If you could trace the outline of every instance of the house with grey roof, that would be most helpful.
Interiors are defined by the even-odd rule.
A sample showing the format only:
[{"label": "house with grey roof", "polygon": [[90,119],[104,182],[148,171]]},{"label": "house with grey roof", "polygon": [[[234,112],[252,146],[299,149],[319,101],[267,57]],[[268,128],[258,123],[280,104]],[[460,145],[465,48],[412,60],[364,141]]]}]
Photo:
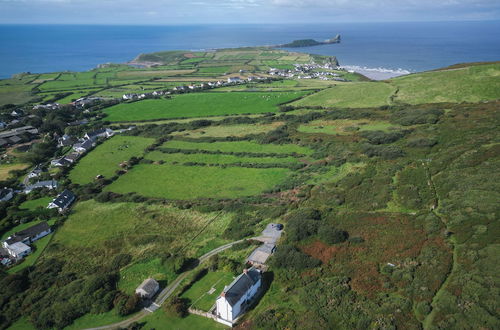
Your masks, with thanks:
[{"label": "house with grey roof", "polygon": [[51,165],[57,167],[63,167],[68,166],[72,163],[66,159],[64,158],[66,157],[61,157],[63,158],[59,158],[51,160]]},{"label": "house with grey roof", "polygon": [[60,194],[51,202],[49,203],[47,208],[51,209],[56,208],[61,212],[65,211],[71,204],[75,201],[76,197],[72,192],[66,189]]},{"label": "house with grey roof", "polygon": [[114,133],[112,129],[108,128],[102,128],[92,132],[86,133],[84,137],[86,139],[96,139],[100,137],[108,138],[114,135]]},{"label": "house with grey roof", "polygon": [[159,288],[159,283],[155,280],[153,278],[149,278],[145,280],[136,288],[135,293],[139,296],[144,299],[150,299],[158,292]]},{"label": "house with grey roof", "polygon": [[92,139],[88,139],[82,142],[74,144],[73,147],[73,148],[76,152],[83,153],[84,153],[92,149],[95,145],[95,140],[93,137]]},{"label": "house with grey roof", "polygon": [[224,290],[217,299],[215,312],[218,322],[231,326],[239,316],[243,314],[249,306],[261,287],[262,281],[262,272],[253,267],[252,268],[243,270],[245,271],[240,275],[228,286]]},{"label": "house with grey roof", "polygon": [[14,193],[13,189],[9,188],[2,188],[0,191],[0,201],[3,202],[8,201],[13,198],[14,194]]},{"label": "house with grey roof", "polygon": [[55,189],[58,187],[58,182],[54,180],[49,180],[45,181],[40,181],[30,185],[27,185],[24,190],[24,194],[25,192],[27,194],[36,189],[39,189],[46,188],[50,190]]},{"label": "house with grey roof", "polygon": [[17,260],[19,260],[31,253],[32,249],[31,250],[30,244],[31,244],[39,239],[48,235],[52,232],[50,227],[46,221],[40,223],[15,233],[9,236],[6,240],[2,242],[2,246],[4,250],[8,252],[9,256]]}]

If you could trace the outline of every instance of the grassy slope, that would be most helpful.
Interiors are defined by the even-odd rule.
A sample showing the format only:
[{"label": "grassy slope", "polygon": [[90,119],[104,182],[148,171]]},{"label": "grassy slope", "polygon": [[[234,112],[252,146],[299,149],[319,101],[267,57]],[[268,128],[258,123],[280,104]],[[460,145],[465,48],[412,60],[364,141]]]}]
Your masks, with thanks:
[{"label": "grassy slope", "polygon": [[7,179],[11,176],[9,172],[15,170],[23,170],[29,167],[29,165],[27,164],[2,164],[4,165],[0,165],[0,180],[5,180]]},{"label": "grassy slope", "polygon": [[264,169],[231,167],[226,168],[198,166],[162,165],[150,165],[142,164],[136,166],[126,174],[105,188],[105,190],[120,193],[136,192],[143,196],[176,199],[209,198],[231,198],[255,195],[271,188],[285,179],[289,173],[289,169],[277,168]]},{"label": "grassy slope", "polygon": [[374,107],[385,105],[389,103],[389,99],[396,89],[389,84],[382,82],[363,82],[361,83],[355,83],[339,85],[304,98],[293,103],[296,106],[316,106],[339,107],[349,107],[353,108]]},{"label": "grassy slope", "polygon": [[385,82],[355,83],[339,85],[325,90],[297,101],[292,105],[300,106],[359,107],[376,107],[395,103],[416,104],[450,102],[477,102],[485,100],[494,100],[500,98],[500,63],[467,66],[453,69],[424,72],[396,78]]},{"label": "grassy slope", "polygon": [[485,100],[492,100],[500,98],[500,63],[490,64],[473,66],[462,68],[420,73],[394,79],[390,82],[400,89],[394,101],[398,102],[413,104],[428,103],[451,102],[477,102]]},{"label": "grassy slope", "polygon": [[185,131],[175,132],[171,135],[180,136],[184,136],[192,138],[207,137],[218,137],[235,136],[239,137],[248,135],[252,134],[256,134],[265,133],[278,127],[282,125],[282,121],[269,124],[250,124],[228,125],[211,126],[189,131]]},{"label": "grassy slope", "polygon": [[114,175],[116,171],[120,169],[119,164],[124,161],[128,161],[133,156],[139,157],[143,154],[145,148],[155,141],[149,138],[126,136],[117,135],[106,141],[88,154],[78,161],[77,165],[72,170],[69,176],[73,183],[84,184],[91,182],[99,174],[109,178]]},{"label": "grassy slope", "polygon": [[275,112],[278,104],[285,103],[306,94],[303,92],[279,92],[271,93],[202,93],[184,94],[175,96],[171,99],[165,99],[147,100],[131,103],[123,103],[103,110],[108,116],[105,120],[114,121],[129,121],[191,117],[226,115],[234,114],[257,113]]},{"label": "grassy slope", "polygon": [[[43,257],[57,257],[66,261],[68,270],[77,271],[87,273],[95,267],[109,265],[116,254],[127,253],[133,257],[132,264],[123,269],[123,275],[132,277],[124,279],[120,285],[127,289],[134,288],[144,280],[144,276],[153,276],[158,274],[158,267],[152,267],[156,259],[163,256],[166,251],[174,251],[184,247],[185,256],[197,256],[204,253],[204,248],[216,239],[218,244],[224,244],[217,237],[226,227],[230,219],[229,215],[223,214],[216,218],[217,213],[210,213],[202,214],[195,211],[181,210],[171,207],[159,205],[147,205],[131,203],[107,203],[103,204],[90,200],[76,204],[73,212],[63,226],[57,231],[51,244],[54,248],[47,250]],[[175,276],[171,271],[161,268],[165,280],[172,280]],[[216,219],[197,238],[195,242],[190,241],[212,219]]]}]

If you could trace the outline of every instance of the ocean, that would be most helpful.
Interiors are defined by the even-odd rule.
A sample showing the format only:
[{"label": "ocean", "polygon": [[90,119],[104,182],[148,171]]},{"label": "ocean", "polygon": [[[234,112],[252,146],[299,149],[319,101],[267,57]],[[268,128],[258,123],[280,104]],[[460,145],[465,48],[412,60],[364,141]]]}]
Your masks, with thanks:
[{"label": "ocean", "polygon": [[429,70],[457,63],[500,60],[500,21],[482,21],[484,22],[380,23],[339,23],[324,25],[231,25],[135,26],[57,25],[0,25],[0,78],[7,78],[19,72],[33,72],[37,73],[69,70],[82,71],[91,69],[102,63],[123,63],[135,58],[138,54],[166,50],[199,50],[219,48],[281,44],[298,39],[313,38],[319,40],[329,39],[339,33],[342,37],[342,43],[312,47],[292,49],[297,51],[336,56],[342,66],[359,71],[381,73],[392,75]]}]

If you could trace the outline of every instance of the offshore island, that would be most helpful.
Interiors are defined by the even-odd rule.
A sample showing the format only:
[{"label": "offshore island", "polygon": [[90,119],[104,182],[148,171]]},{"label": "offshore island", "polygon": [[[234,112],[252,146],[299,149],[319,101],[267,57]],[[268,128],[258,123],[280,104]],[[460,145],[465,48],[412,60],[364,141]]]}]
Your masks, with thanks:
[{"label": "offshore island", "polygon": [[323,45],[340,43],[341,42],[341,38],[340,34],[337,34],[334,38],[328,39],[324,41],[319,41],[312,39],[305,39],[295,40],[292,42],[275,46],[273,47],[280,48],[294,48],[307,47]]}]

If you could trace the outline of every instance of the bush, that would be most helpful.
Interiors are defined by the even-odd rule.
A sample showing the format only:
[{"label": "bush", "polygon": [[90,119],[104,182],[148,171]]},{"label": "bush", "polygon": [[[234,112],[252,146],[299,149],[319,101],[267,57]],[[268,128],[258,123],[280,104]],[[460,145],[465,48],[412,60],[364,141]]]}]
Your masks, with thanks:
[{"label": "bush", "polygon": [[324,224],[319,228],[318,233],[319,236],[322,241],[328,244],[335,244],[345,242],[348,238],[349,236],[347,232],[342,230],[336,229],[333,225],[329,224]]},{"label": "bush", "polygon": [[387,133],[383,131],[364,131],[359,134],[363,137],[367,139],[370,144],[375,144],[375,145],[392,143],[400,139],[404,136],[404,132],[400,131],[396,132],[389,132]]},{"label": "bush", "polygon": [[117,254],[113,259],[111,266],[113,270],[118,270],[129,264],[132,260],[132,256],[129,254]]},{"label": "bush", "polygon": [[278,268],[292,269],[298,271],[303,270],[308,268],[312,268],[320,265],[321,261],[313,258],[302,252],[293,246],[289,245],[283,245],[278,248],[273,257],[272,261],[272,265]]},{"label": "bush", "polygon": [[189,301],[185,298],[177,297],[175,297],[169,301],[165,306],[165,310],[169,315],[182,318],[188,316]]}]

